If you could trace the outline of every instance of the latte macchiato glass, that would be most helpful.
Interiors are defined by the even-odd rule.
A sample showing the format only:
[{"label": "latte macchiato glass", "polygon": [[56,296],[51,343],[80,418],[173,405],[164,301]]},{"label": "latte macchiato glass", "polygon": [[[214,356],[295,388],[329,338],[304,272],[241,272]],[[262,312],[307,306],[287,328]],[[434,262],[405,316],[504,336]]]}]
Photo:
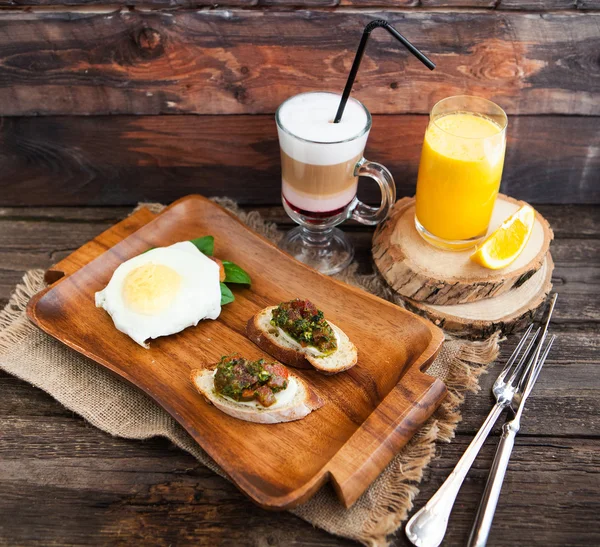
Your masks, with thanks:
[{"label": "latte macchiato glass", "polygon": [[[281,248],[299,260],[327,274],[339,272],[349,264],[353,257],[353,247],[343,232],[334,227],[350,217],[364,224],[374,225],[384,220],[395,200],[395,185],[391,173],[382,165],[366,160],[363,155],[372,121],[368,110],[357,100],[349,98],[342,120],[334,125],[333,120],[341,97],[337,94],[325,92],[308,92],[291,97],[278,108],[276,118],[281,154],[282,180],[282,201],[287,214],[300,226],[287,233],[280,244]],[[371,207],[358,200],[357,193],[359,176],[371,177],[379,184],[381,191],[381,203],[379,207]]]}]

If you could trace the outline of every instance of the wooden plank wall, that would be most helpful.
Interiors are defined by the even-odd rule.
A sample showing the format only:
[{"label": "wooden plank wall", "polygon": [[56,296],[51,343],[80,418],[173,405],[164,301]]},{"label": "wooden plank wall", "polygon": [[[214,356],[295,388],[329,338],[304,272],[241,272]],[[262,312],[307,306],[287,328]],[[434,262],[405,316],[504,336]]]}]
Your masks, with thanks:
[{"label": "wooden plank wall", "polygon": [[[279,201],[279,160],[273,112],[285,98],[300,91],[320,89],[341,91],[363,26],[373,18],[385,18],[434,59],[439,67],[431,73],[381,31],[373,33],[354,91],[375,116],[367,156],[384,163],[393,171],[401,195],[413,194],[421,143],[430,107],[442,97],[463,93],[485,96],[503,106],[509,115],[509,144],[502,190],[535,203],[600,203],[600,0],[230,0],[216,8],[198,0],[97,0],[0,0],[0,205],[129,205],[141,200],[169,201],[190,192],[232,196],[246,204],[273,204]],[[365,198],[375,198],[375,188],[366,185]]]}]

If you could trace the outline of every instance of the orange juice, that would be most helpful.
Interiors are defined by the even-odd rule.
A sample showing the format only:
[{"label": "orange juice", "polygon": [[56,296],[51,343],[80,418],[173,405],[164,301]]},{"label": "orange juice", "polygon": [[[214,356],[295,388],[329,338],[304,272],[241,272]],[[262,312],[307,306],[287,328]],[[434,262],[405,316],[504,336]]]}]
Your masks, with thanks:
[{"label": "orange juice", "polygon": [[505,128],[489,117],[471,112],[460,111],[447,113],[432,119],[426,131],[419,168],[416,197],[416,220],[429,234],[449,243],[472,242],[486,234],[501,181],[505,150]]}]

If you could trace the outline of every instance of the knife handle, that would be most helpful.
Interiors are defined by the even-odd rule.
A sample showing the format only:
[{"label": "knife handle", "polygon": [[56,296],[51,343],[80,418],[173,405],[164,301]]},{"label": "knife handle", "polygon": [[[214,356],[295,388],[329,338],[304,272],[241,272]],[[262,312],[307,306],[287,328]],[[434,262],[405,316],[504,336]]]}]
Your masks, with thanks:
[{"label": "knife handle", "polygon": [[487,542],[499,497],[508,465],[514,445],[516,435],[518,431],[518,424],[511,422],[506,422],[503,427],[503,431],[488,477],[483,495],[478,510],[471,532],[468,543],[468,547],[484,547]]}]

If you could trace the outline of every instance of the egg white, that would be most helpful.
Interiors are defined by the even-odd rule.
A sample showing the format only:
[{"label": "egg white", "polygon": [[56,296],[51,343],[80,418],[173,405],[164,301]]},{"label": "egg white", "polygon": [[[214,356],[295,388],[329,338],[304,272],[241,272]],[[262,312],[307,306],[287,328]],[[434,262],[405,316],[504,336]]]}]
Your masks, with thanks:
[{"label": "egg white", "polygon": [[[111,317],[117,329],[131,337],[137,343],[148,349],[147,340],[178,333],[188,327],[197,325],[203,319],[215,319],[220,315],[221,307],[220,303],[221,297],[219,278],[219,266],[213,261],[200,252],[194,244],[188,241],[183,241],[167,247],[156,248],[122,263],[115,271],[107,286],[95,295],[96,306],[105,309]],[[124,282],[130,272],[146,264],[163,265],[177,272],[181,279],[178,291],[170,304],[165,308],[154,314],[141,314],[128,307],[123,297],[123,288]]]}]

